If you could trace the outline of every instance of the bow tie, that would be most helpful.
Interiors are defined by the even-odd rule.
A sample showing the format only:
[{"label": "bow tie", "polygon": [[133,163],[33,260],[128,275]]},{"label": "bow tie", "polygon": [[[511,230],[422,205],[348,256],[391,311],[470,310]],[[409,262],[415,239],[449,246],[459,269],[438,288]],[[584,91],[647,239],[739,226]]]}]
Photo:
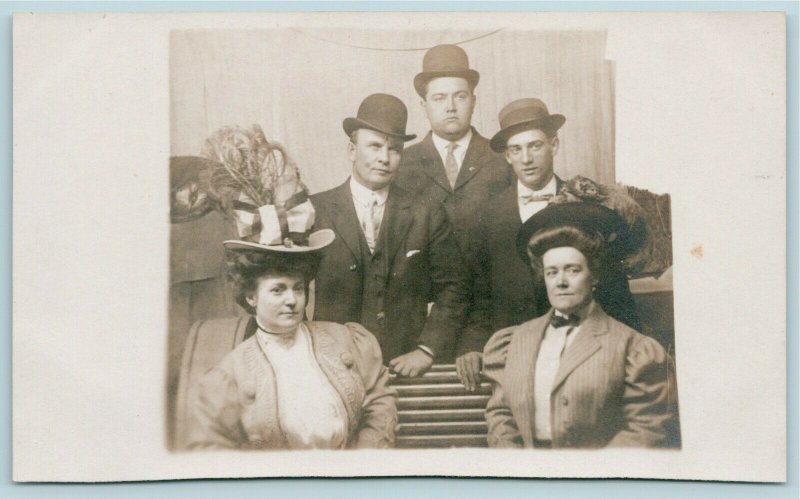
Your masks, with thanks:
[{"label": "bow tie", "polygon": [[579,325],[581,321],[579,316],[576,314],[570,314],[566,317],[554,314],[553,314],[551,318],[550,323],[554,328],[558,328],[570,325],[571,326],[575,326]]},{"label": "bow tie", "polygon": [[533,194],[527,195],[518,196],[524,205],[534,202],[549,201],[554,196],[551,194],[546,194],[538,195]]}]

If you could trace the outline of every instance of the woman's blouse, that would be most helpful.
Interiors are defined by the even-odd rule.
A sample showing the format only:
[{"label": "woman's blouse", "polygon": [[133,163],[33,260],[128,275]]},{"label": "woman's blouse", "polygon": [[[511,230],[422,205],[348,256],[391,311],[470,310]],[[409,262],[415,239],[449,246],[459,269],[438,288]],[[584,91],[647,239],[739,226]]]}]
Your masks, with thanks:
[{"label": "woman's blouse", "polygon": [[277,399],[279,423],[291,449],[306,449],[310,448],[329,449],[341,448],[345,445],[347,434],[347,414],[341,399],[327,378],[321,370],[314,356],[308,329],[301,323],[294,334],[284,335],[271,334],[259,329],[257,336],[259,346],[269,360],[274,370],[277,387]]}]

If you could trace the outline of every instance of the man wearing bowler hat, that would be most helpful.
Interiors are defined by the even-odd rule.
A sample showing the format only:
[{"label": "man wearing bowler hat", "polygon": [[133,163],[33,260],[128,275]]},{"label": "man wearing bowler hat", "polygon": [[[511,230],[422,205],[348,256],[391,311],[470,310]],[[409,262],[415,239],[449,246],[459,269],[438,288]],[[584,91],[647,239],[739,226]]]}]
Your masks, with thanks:
[{"label": "man wearing bowler hat", "polygon": [[[463,49],[455,45],[438,45],[427,51],[423,59],[422,70],[414,79],[414,86],[421,99],[421,104],[432,129],[421,142],[412,146],[404,153],[398,174],[397,185],[428,201],[442,203],[462,252],[467,250],[470,227],[475,223],[479,206],[511,185],[513,181],[513,174],[501,156],[490,149],[488,141],[470,124],[476,101],[474,90],[479,81],[480,73],[470,68],[467,55]],[[480,354],[484,341],[466,329],[459,336],[453,347],[460,376],[469,387],[477,377],[480,367]]]},{"label": "man wearing bowler hat", "polygon": [[[465,267],[445,214],[439,205],[418,200],[394,184],[404,143],[416,136],[406,134],[407,108],[398,98],[385,94],[373,94],[364,99],[355,118],[344,119],[343,128],[349,138],[348,153],[352,166],[352,176],[339,187],[311,196],[317,215],[315,229],[330,228],[336,233],[336,240],[325,250],[315,285],[314,320],[360,323],[376,336],[380,344],[385,362],[400,376],[419,376],[428,370],[434,361],[446,361],[447,347],[465,324],[469,295]],[[428,314],[427,303],[431,301],[434,305]]]},{"label": "man wearing bowler hat", "polygon": [[[500,130],[490,141],[493,150],[503,155],[514,171],[516,182],[497,197],[482,207],[480,220],[475,229],[472,250],[480,272],[475,284],[476,302],[470,320],[472,329],[488,335],[497,330],[522,323],[545,313],[550,308],[543,280],[534,278],[528,266],[518,257],[515,244],[518,231],[524,222],[547,206],[552,198],[560,191],[564,183],[553,171],[554,158],[559,150],[558,131],[567,120],[562,114],[551,114],[543,101],[533,98],[523,98],[510,102],[499,113]],[[609,315],[638,330],[639,320],[624,272],[621,267],[610,270],[602,289],[597,289],[597,299]]]}]

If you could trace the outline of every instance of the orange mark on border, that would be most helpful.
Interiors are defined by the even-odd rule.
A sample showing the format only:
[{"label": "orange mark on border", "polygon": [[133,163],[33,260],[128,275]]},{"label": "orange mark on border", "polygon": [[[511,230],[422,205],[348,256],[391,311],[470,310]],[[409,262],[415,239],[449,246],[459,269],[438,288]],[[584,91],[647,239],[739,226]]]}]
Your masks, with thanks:
[{"label": "orange mark on border", "polygon": [[703,246],[702,244],[694,247],[690,252],[692,256],[699,260],[702,260],[703,256]]}]

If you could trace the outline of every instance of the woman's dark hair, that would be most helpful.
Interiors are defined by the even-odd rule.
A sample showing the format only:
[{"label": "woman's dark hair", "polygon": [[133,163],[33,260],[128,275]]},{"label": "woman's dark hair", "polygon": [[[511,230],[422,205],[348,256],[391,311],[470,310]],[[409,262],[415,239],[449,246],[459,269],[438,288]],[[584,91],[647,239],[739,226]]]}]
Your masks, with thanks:
[{"label": "woman's dark hair", "polygon": [[287,253],[236,249],[238,250],[226,250],[226,261],[229,277],[233,286],[236,302],[251,314],[255,313],[254,308],[247,302],[247,298],[256,291],[260,279],[267,277],[294,276],[301,277],[308,287],[309,282],[314,279],[322,256],[318,252],[308,253]]},{"label": "woman's dark hair", "polygon": [[543,255],[550,249],[561,247],[573,247],[582,253],[586,259],[590,271],[595,279],[601,280],[609,257],[603,237],[599,234],[589,234],[577,228],[569,226],[562,226],[554,228],[543,229],[537,232],[530,240],[528,244],[528,252],[533,268],[540,278],[543,274],[542,261]]}]

